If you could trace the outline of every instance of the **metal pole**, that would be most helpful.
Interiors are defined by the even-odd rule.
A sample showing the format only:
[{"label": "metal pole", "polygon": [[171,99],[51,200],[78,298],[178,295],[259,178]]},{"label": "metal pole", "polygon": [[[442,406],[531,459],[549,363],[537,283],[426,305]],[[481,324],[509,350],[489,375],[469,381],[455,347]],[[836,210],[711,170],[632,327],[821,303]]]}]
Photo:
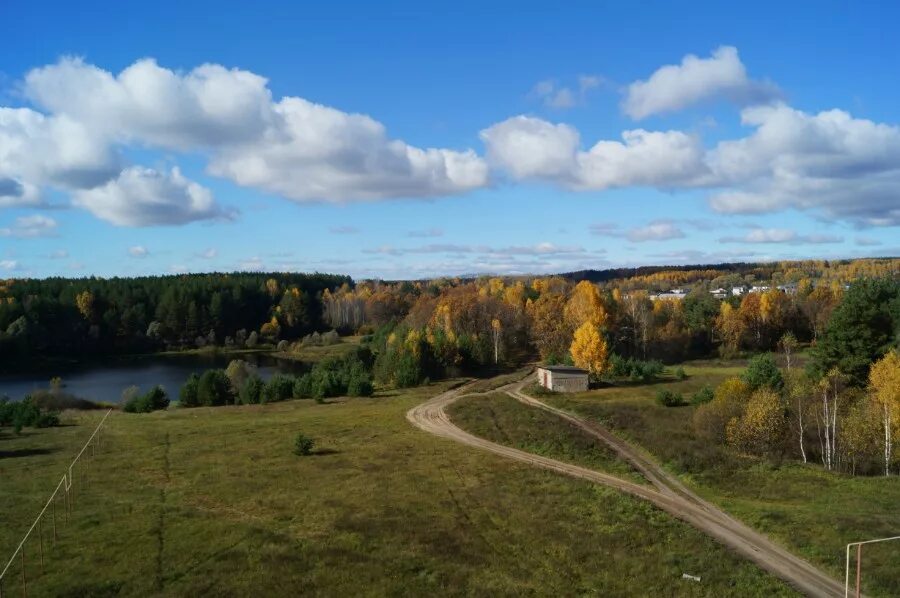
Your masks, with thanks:
[{"label": "metal pole", "polygon": [[43,543],[42,520],[41,516],[38,521],[39,521],[39,537],[40,557],[41,571],[43,574],[44,568],[44,558]]},{"label": "metal pole", "polygon": [[856,598],[860,598],[861,564],[861,558],[862,544],[857,544],[857,559],[856,582]]}]

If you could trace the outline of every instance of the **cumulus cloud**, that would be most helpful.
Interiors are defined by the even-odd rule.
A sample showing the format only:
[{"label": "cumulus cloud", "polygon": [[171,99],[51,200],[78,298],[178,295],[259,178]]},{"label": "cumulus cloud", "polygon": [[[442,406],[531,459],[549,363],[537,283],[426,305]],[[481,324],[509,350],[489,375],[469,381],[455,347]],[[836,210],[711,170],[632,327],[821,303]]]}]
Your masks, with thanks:
[{"label": "cumulus cloud", "polygon": [[496,124],[482,131],[489,161],[515,179],[540,179],[574,190],[601,190],[613,188],[648,186],[663,190],[711,188],[710,206],[720,213],[767,213],[791,208],[813,212],[826,219],[847,221],[859,226],[900,226],[900,127],[856,118],[839,109],[810,114],[780,103],[743,109],[741,122],[754,129],[749,135],[706,148],[697,136],[678,131],[648,131],[641,129],[624,131],[622,141],[601,140],[587,151],[579,150],[579,132],[567,124],[554,124],[538,118],[518,116]]},{"label": "cumulus cloud", "polygon": [[626,131],[622,134],[622,141],[599,141],[587,151],[579,151],[579,133],[573,128],[564,124],[554,124],[534,117],[516,116],[483,130],[480,135],[486,146],[488,160],[517,179],[544,178],[574,189],[597,190],[630,186],[657,186],[664,187],[698,185],[703,183],[709,172],[704,160],[704,148],[699,138],[679,131],[652,132],[641,129]]},{"label": "cumulus cloud", "polygon": [[196,255],[203,259],[214,259],[218,254],[218,250],[215,248],[207,248]]},{"label": "cumulus cloud", "polygon": [[685,237],[685,233],[671,221],[667,220],[657,220],[643,227],[634,228],[627,233],[628,241],[637,242],[656,241],[676,239]]},{"label": "cumulus cloud", "polygon": [[0,228],[0,237],[31,238],[54,236],[56,235],[58,225],[55,220],[46,216],[38,214],[20,217],[15,219],[14,224],[10,227]]},{"label": "cumulus cloud", "polygon": [[628,86],[621,108],[633,119],[640,119],[656,114],[680,110],[695,103],[715,98],[726,98],[740,104],[762,103],[779,97],[778,89],[771,83],[755,81],[749,78],[736,48],[729,46],[722,46],[715,50],[709,58],[701,58],[691,54],[685,56],[679,65],[666,65],[655,71],[648,79],[635,81]]},{"label": "cumulus cloud", "polygon": [[825,244],[840,243],[844,240],[841,236],[825,234],[814,234],[802,235],[791,229],[769,228],[756,228],[741,236],[725,236],[718,240],[723,243],[779,244]]},{"label": "cumulus cloud", "polygon": [[144,258],[149,255],[149,251],[146,247],[142,246],[133,246],[128,249],[128,255],[133,258]]},{"label": "cumulus cloud", "polygon": [[715,210],[726,213],[758,213],[790,208],[818,210],[827,218],[848,220],[860,226],[900,226],[900,128],[853,117],[842,110],[831,110],[812,115],[779,103],[773,106],[747,108],[741,113],[744,124],[755,127],[754,133],[742,139],[721,142],[711,154],[709,161],[724,185],[736,185],[738,190],[727,190],[713,196],[710,203]]},{"label": "cumulus cloud", "polygon": [[[297,201],[346,201],[454,195],[487,185],[488,167],[474,151],[415,147],[388,136],[384,125],[363,114],[352,114],[292,96],[274,100],[266,79],[252,72],[207,63],[184,73],[161,67],[152,59],[139,60],[116,75],[76,58],[63,58],[58,63],[31,70],[21,88],[35,108],[0,108],[0,206],[36,204],[41,186],[50,186],[74,193],[74,203],[113,223],[134,226],[149,224],[179,224],[218,212],[205,189],[187,186],[175,175],[166,176],[173,201],[141,201],[136,211],[127,202],[137,194],[145,200],[151,178],[159,189],[164,178],[149,175],[149,170],[126,164],[125,150],[135,147],[181,152],[200,152],[209,158],[208,171],[238,184],[272,192]],[[136,214],[149,211],[149,219]]]},{"label": "cumulus cloud", "polygon": [[0,261],[0,270],[19,271],[23,269],[22,265],[16,260],[5,259]]},{"label": "cumulus cloud", "polygon": [[141,167],[131,167],[122,171],[118,177],[101,186],[74,193],[74,205],[87,209],[97,217],[119,226],[137,227],[159,225],[180,225],[195,221],[230,217],[215,204],[210,190],[184,177],[176,167],[168,173]]}]

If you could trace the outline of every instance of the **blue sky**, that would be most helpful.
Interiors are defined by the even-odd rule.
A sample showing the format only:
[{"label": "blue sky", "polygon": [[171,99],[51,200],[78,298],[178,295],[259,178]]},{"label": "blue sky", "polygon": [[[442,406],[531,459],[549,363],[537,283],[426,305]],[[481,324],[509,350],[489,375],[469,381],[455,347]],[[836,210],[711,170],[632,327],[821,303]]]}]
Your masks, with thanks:
[{"label": "blue sky", "polygon": [[332,271],[360,277],[411,278],[472,273],[537,273],[640,264],[896,255],[900,252],[900,122],[896,68],[900,45],[891,28],[900,15],[891,3],[758,2],[739,10],[722,3],[568,3],[564,10],[547,3],[339,3],[287,6],[282,3],[80,3],[6,5],[0,24],[0,277],[111,275],[245,269]]}]

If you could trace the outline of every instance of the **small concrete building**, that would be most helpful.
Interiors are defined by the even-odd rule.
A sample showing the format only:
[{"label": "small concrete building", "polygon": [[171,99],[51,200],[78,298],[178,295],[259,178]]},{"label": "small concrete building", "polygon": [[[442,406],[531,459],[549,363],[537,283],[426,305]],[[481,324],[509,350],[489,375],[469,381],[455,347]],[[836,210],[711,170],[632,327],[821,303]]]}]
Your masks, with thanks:
[{"label": "small concrete building", "polygon": [[585,370],[571,366],[557,365],[549,366],[537,367],[538,384],[550,390],[560,392],[576,392],[587,391],[589,387],[589,373]]}]

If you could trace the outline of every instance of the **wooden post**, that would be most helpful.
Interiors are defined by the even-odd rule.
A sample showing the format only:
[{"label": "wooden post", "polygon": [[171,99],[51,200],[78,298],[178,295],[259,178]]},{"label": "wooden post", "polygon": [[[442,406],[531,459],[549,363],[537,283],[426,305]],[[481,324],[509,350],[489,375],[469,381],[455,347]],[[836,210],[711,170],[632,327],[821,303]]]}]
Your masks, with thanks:
[{"label": "wooden post", "polygon": [[860,581],[861,583],[861,558],[862,544],[857,544],[857,555],[856,588],[856,593],[855,591],[856,598],[860,598],[861,594]]}]

